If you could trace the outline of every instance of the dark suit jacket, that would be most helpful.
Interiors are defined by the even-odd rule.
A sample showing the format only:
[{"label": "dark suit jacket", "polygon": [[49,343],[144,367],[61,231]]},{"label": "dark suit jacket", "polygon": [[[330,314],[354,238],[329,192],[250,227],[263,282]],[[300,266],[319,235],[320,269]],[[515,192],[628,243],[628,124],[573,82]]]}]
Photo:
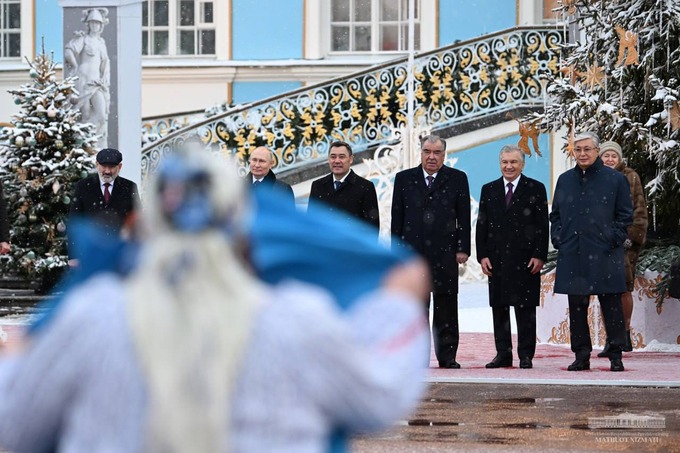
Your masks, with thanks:
[{"label": "dark suit jacket", "polygon": [[[290,201],[294,206],[295,202],[295,199],[293,190],[291,186],[283,181],[279,180],[276,176],[274,172],[270,170],[265,176],[262,180],[261,184],[261,188],[274,188],[278,190],[285,195],[285,199],[290,199]],[[246,183],[252,187],[253,176],[251,172],[249,172],[246,177]]]},{"label": "dark suit jacket", "polygon": [[99,176],[95,173],[78,182],[75,187],[74,199],[71,204],[70,213],[71,218],[84,217],[91,219],[99,223],[107,235],[118,236],[123,225],[128,217],[140,204],[137,185],[132,181],[119,176],[115,179],[108,205],[106,204],[100,186]]},{"label": "dark suit jacket", "polygon": [[342,213],[346,213],[348,218],[352,216],[365,221],[379,229],[379,210],[375,185],[370,181],[357,175],[354,171],[350,171],[341,187],[336,191],[334,187],[334,178],[332,173],[313,182],[311,188],[309,200],[309,209],[311,213],[316,209],[326,209]]},{"label": "dark suit jacket", "polygon": [[399,172],[395,177],[392,209],[391,234],[408,244],[428,261],[433,280],[433,292],[441,294],[453,294],[458,292],[458,267],[455,254],[459,252],[470,255],[471,241],[469,185],[466,174],[459,170],[444,166],[440,170],[430,189],[427,189],[421,164],[420,166]]},{"label": "dark suit jacket", "polygon": [[540,299],[540,272],[532,275],[527,267],[530,258],[537,258],[545,262],[547,258],[549,234],[547,199],[545,186],[537,180],[520,175],[510,206],[506,209],[504,179],[500,178],[483,186],[481,191],[476,231],[476,240],[477,260],[481,262],[482,258],[489,258],[492,266],[492,275],[489,279],[489,301],[491,306],[538,306]]}]

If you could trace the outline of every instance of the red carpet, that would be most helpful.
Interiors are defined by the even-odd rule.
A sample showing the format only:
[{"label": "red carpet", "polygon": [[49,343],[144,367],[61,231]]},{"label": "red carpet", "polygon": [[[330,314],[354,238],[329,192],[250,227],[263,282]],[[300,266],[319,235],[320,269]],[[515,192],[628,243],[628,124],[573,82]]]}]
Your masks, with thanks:
[{"label": "red carpet", "polygon": [[[486,369],[485,364],[492,360],[495,355],[492,333],[461,333],[460,343],[457,360],[461,365],[461,369],[439,369],[432,350],[430,366],[430,382],[524,383],[574,385],[616,385],[641,386],[680,387],[680,353],[670,352],[636,352],[624,353],[623,361],[626,371],[613,373],[609,371],[609,360],[605,358],[596,358],[599,349],[594,350],[591,356],[591,371],[567,372],[567,366],[574,360],[574,356],[568,346],[543,344],[538,345],[532,369],[520,369],[516,356],[512,368]],[[16,325],[1,325],[7,336],[6,346],[16,346],[16,340],[20,334],[22,326]],[[512,343],[516,345],[515,337]]]},{"label": "red carpet", "polygon": [[[532,369],[519,369],[519,361],[515,355],[512,368],[486,369],[485,365],[496,356],[492,333],[461,333],[457,359],[462,369],[439,369],[432,350],[430,368],[430,382],[485,382],[555,384],[568,385],[618,385],[680,387],[680,353],[672,352],[636,352],[624,353],[623,360],[625,372],[609,372],[609,359],[596,357],[600,349],[594,349],[591,355],[591,369],[587,371],[573,372],[567,371],[567,367],[575,358],[569,347],[562,345],[538,344]],[[516,346],[516,337],[512,344]]]}]

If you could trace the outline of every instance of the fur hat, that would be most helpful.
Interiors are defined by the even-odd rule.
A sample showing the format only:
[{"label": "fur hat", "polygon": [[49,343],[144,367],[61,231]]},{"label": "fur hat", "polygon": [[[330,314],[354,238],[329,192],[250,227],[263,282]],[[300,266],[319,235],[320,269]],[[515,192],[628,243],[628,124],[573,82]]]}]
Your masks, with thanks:
[{"label": "fur hat", "polygon": [[600,145],[600,149],[599,154],[600,158],[606,151],[613,151],[617,153],[620,161],[623,161],[622,150],[621,146],[617,143],[613,141],[606,141]]}]

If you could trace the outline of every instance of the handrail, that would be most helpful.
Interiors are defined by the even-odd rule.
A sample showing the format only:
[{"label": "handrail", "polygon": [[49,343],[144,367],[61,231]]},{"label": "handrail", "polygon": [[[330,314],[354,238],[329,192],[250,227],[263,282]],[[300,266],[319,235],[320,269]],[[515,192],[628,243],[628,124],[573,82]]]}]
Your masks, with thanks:
[{"label": "handrail", "polygon": [[[142,149],[142,170],[144,176],[154,170],[162,155],[192,137],[199,138],[208,149],[237,156],[244,165],[251,149],[264,144],[275,152],[276,170],[288,170],[324,157],[332,140],[342,140],[352,144],[356,152],[385,143],[393,136],[393,131],[404,127],[406,119],[406,95],[407,57],[402,57],[363,70],[241,106],[175,131]],[[418,54],[414,58],[415,92],[415,121],[417,125],[439,129],[482,116],[522,106],[537,106],[544,102],[544,86],[541,81],[542,74],[557,74],[559,67],[559,45],[565,40],[562,31],[551,27],[516,27]]]}]

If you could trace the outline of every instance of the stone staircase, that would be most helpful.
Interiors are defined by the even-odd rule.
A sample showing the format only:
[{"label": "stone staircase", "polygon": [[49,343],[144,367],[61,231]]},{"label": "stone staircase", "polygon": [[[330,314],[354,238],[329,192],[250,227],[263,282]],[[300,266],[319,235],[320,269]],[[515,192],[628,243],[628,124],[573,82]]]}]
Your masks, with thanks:
[{"label": "stone staircase", "polygon": [[23,315],[35,312],[37,306],[51,297],[50,295],[45,295],[37,294],[35,290],[35,284],[20,278],[15,275],[5,275],[0,278],[0,317],[12,315]]}]

